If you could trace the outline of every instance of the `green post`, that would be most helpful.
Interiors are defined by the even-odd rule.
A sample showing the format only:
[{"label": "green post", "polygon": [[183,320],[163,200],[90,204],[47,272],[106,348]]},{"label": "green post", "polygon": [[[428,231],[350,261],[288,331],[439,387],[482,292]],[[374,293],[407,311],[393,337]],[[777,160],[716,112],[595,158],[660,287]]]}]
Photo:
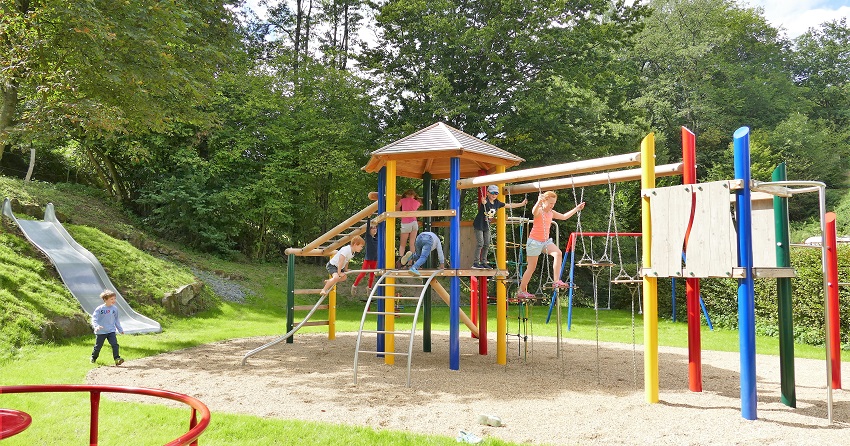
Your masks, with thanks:
[{"label": "green post", "polygon": [[[423,352],[431,352],[431,329],[432,319],[431,296],[430,286],[425,292],[424,300],[423,329]],[[423,199],[426,211],[432,209],[431,198],[432,177],[428,171],[423,174]],[[425,217],[423,223],[423,231],[431,231],[431,217]],[[432,267],[435,261],[433,256],[429,256],[428,267]]]},{"label": "green post", "polygon": [[[794,359],[793,312],[792,301],[792,287],[790,278],[777,278],[780,363],[781,393],[781,402],[790,407],[796,407]],[[774,196],[774,210],[776,241],[776,255],[778,267],[790,267],[790,245],[788,207],[787,198]],[[785,181],[787,177],[785,163],[780,163],[772,174],[772,181]]]},{"label": "green post", "polygon": [[[287,287],[287,320],[286,333],[290,332],[294,326],[295,286],[295,254],[288,254]],[[287,338],[286,343],[294,343],[294,335]]]}]

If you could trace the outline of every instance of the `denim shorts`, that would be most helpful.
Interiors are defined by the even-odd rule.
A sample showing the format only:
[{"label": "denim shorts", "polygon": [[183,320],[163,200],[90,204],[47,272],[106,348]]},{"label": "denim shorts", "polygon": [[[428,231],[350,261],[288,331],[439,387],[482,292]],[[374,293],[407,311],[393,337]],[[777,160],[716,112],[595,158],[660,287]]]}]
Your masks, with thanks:
[{"label": "denim shorts", "polygon": [[329,274],[333,275],[333,274],[338,272],[338,268],[337,266],[330,263],[327,263],[326,265],[326,269],[329,273]]},{"label": "denim shorts", "polygon": [[529,238],[527,241],[526,252],[527,256],[531,257],[534,256],[538,256],[542,253],[544,248],[548,245],[553,243],[552,239],[550,238],[543,242],[539,241]]},{"label": "denim shorts", "polygon": [[400,233],[411,233],[418,230],[418,221],[412,221],[414,222],[406,223],[402,223],[401,226]]}]

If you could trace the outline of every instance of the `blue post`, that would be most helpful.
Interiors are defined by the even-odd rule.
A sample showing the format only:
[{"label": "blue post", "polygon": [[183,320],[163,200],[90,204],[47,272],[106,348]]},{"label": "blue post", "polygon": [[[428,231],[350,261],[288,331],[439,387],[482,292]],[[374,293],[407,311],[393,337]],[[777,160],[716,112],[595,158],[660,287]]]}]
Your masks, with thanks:
[{"label": "blue post", "polygon": [[[556,303],[556,297],[558,290],[553,288],[549,309],[547,314],[546,323],[548,324],[550,321],[552,312],[554,307]],[[562,258],[561,269],[558,276],[554,280],[559,280],[563,276],[564,270],[566,267],[566,263],[568,253],[565,251]],[[569,277],[569,283],[571,287],[569,292],[572,293],[572,288],[573,268],[574,266],[571,261]],[[571,313],[571,308],[567,310]],[[568,325],[568,331],[569,329],[569,323]],[[574,260],[574,254],[573,257]]]},{"label": "blue post", "polygon": [[741,369],[740,376],[741,411],[744,418],[750,420],[757,420],[757,400],[755,358],[755,325],[753,268],[750,180],[751,182],[750,158],[749,127],[741,127],[735,131],[733,137],[735,178],[744,182],[744,188],[737,191],[736,209],[738,236],[738,263],[745,271],[745,277],[738,280],[738,302],[740,365]]},{"label": "blue post", "polygon": [[[460,218],[461,214],[460,203],[460,194],[456,184],[460,177],[460,158],[453,157],[450,164],[450,207],[456,211],[455,216],[451,218],[450,231],[450,260],[452,267],[457,267],[460,263]],[[450,370],[459,370],[460,348],[459,344],[460,278],[455,275],[450,278],[450,290],[450,366]]]},{"label": "blue post", "polygon": [[703,299],[701,295],[701,293],[699,297],[699,302],[702,310],[707,322],[707,324],[710,330],[713,331],[713,326],[710,318],[708,313]]},{"label": "blue post", "polygon": [[671,294],[672,322],[676,322],[676,280],[674,276],[671,281],[672,285]]},{"label": "blue post", "polygon": [[573,245],[571,251],[570,260],[570,264],[569,283],[570,287],[568,293],[568,313],[567,330],[570,331],[571,329],[571,325],[572,307],[575,285],[574,273],[575,271],[575,245],[577,241],[573,240]]},{"label": "blue post", "polygon": [[[386,248],[386,222],[382,221],[378,226],[378,268],[383,269],[387,269]],[[386,166],[380,169],[378,176],[378,213],[379,215],[386,211],[386,184],[387,176]],[[385,351],[385,335],[379,333],[377,336],[376,351],[382,352]],[[385,330],[385,320],[383,315],[379,315],[377,319],[377,326],[376,330],[380,332]],[[377,299],[377,312],[385,312],[385,299]],[[384,286],[375,291],[377,296],[385,296],[385,291]],[[377,357],[385,357],[382,353]]]}]

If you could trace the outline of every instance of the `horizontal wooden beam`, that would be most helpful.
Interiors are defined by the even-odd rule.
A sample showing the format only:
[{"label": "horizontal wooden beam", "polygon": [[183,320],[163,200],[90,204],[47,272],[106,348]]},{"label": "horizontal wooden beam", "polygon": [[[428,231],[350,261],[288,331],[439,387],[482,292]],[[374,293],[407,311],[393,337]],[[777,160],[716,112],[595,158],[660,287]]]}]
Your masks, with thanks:
[{"label": "horizontal wooden beam", "polygon": [[318,249],[305,250],[301,248],[287,248],[284,253],[288,255],[290,254],[298,256],[325,256],[324,250]]},{"label": "horizontal wooden beam", "polygon": [[[630,169],[605,173],[601,173],[568,178],[560,178],[555,180],[539,181],[529,183],[507,186],[505,188],[505,194],[512,195],[541,191],[554,190],[576,187],[583,187],[596,185],[629,181],[636,181],[641,179],[641,169]],[[655,167],[655,177],[661,177],[679,175],[683,172],[683,163],[667,164]]]},{"label": "horizontal wooden beam", "polygon": [[526,169],[502,173],[481,176],[458,180],[456,185],[460,189],[466,189],[496,184],[511,183],[563,176],[567,176],[589,172],[640,165],[640,152],[626,154],[594,159]]},{"label": "horizontal wooden beam", "polygon": [[397,211],[387,212],[385,216],[395,218],[410,217],[429,217],[452,216],[456,216],[456,211],[453,209],[439,209],[437,210],[409,211]]}]

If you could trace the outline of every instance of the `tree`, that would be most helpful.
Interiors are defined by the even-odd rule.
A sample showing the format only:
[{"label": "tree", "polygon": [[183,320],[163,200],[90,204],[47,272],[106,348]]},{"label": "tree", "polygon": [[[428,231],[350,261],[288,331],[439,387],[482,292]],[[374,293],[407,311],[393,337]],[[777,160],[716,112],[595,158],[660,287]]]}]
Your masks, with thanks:
[{"label": "tree", "polygon": [[[215,119],[200,107],[212,96],[209,88],[215,75],[227,62],[230,53],[238,44],[232,15],[221,0],[203,0],[187,4],[179,2],[161,2],[152,0],[71,2],[52,0],[0,0],[0,85],[3,103],[0,109],[0,144],[7,147],[32,135],[59,141],[69,138],[84,140],[81,146],[93,159],[109,155],[92,148],[101,140],[128,133],[153,131],[166,132],[176,123],[189,123],[203,127],[211,124]],[[114,190],[119,190],[120,178],[107,177]],[[109,172],[108,159],[96,160]]]},{"label": "tree", "polygon": [[803,88],[803,94],[815,104],[810,115],[814,118],[826,120],[833,124],[836,130],[841,131],[847,128],[850,123],[850,29],[844,17],[839,21],[826,22],[819,27],[811,29],[795,40],[796,49],[793,61],[794,78],[796,83]]},{"label": "tree", "polygon": [[770,26],[757,10],[739,7],[733,0],[655,0],[649,3],[653,11],[631,55],[643,81],[643,94],[635,101],[648,111],[653,128],[671,136],[667,146],[658,146],[659,159],[679,159],[679,126],[686,126],[697,134],[701,172],[714,171],[723,176],[731,172],[731,165],[714,170],[722,161],[734,130],[743,125],[759,128],[771,128],[794,111],[805,111],[785,64],[790,52],[789,43],[778,36],[778,31]]},{"label": "tree", "polygon": [[326,29],[318,39],[320,43],[319,49],[325,61],[337,69],[343,70],[347,69],[349,57],[353,54],[352,52],[357,41],[356,37],[363,20],[363,15],[361,11],[362,0],[321,0],[322,12],[319,16],[320,21],[325,24]]},{"label": "tree", "polygon": [[[443,0],[424,2],[412,0],[388,0],[373,3],[379,32],[376,46],[365,51],[359,65],[385,82],[378,94],[385,99],[385,119],[389,136],[396,137],[437,121],[443,121],[473,135],[513,139],[513,133],[523,134],[522,125],[511,125],[519,100],[533,101],[554,90],[567,91],[574,85],[586,89],[594,77],[593,69],[612,56],[611,49],[621,46],[637,30],[643,7],[597,0],[582,2],[503,0],[485,0],[474,2]],[[606,102],[610,97],[603,93],[598,100]]]}]

